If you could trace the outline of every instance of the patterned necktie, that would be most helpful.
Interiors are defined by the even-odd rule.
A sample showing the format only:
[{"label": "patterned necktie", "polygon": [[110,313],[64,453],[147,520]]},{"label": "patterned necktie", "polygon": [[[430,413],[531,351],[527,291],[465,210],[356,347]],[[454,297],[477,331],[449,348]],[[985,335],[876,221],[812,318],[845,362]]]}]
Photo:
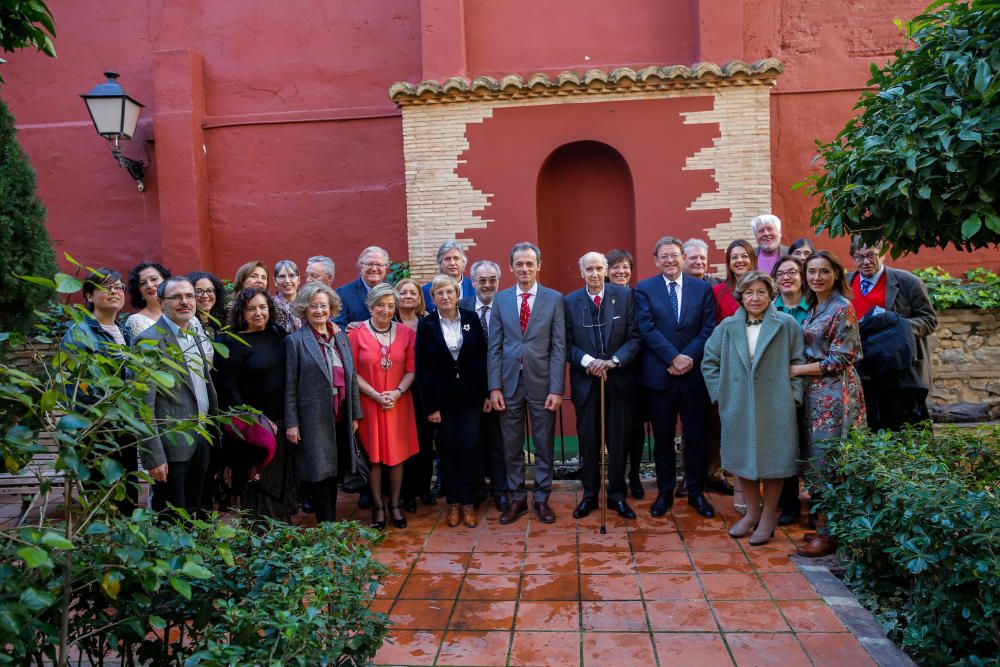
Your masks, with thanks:
[{"label": "patterned necktie", "polygon": [[594,304],[599,308],[601,303],[601,299],[600,295],[598,295],[594,297]]},{"label": "patterned necktie", "polygon": [[670,302],[671,310],[675,317],[675,321],[679,322],[679,305],[676,291],[677,283],[672,281],[669,284],[668,294]]},{"label": "patterned necktie", "polygon": [[480,320],[482,328],[484,332],[488,337],[488,324],[487,313],[489,309],[489,306],[483,305],[481,308],[480,316]]},{"label": "patterned necktie", "polygon": [[520,307],[519,316],[522,334],[524,336],[530,315],[530,311],[528,301],[530,293],[525,292],[520,295],[522,300]]},{"label": "patterned necktie", "polygon": [[862,279],[860,282],[862,296],[866,296],[870,291],[873,285],[871,281],[867,279]]}]

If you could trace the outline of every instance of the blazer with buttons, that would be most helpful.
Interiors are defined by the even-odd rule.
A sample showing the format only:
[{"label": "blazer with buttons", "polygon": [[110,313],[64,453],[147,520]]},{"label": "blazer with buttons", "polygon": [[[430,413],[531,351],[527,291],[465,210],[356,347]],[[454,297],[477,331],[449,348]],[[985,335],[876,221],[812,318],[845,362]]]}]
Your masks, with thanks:
[{"label": "blazer with buttons", "polygon": [[418,323],[415,350],[415,364],[416,380],[425,413],[421,418],[443,409],[476,407],[480,410],[487,396],[487,340],[476,314],[461,307],[458,311],[461,319],[462,342],[457,361],[453,358],[445,342],[441,327],[440,317],[436,311],[424,317]]}]

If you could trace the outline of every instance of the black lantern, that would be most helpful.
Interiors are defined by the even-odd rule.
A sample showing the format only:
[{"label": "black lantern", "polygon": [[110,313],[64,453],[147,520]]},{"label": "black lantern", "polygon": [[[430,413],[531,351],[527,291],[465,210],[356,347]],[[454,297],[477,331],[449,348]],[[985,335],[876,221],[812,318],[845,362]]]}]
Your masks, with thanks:
[{"label": "black lantern", "polygon": [[145,163],[124,156],[119,145],[120,140],[130,140],[133,136],[143,105],[127,95],[118,82],[118,73],[111,71],[104,73],[107,78],[106,82],[97,85],[85,95],[81,95],[85,102],[93,123],[98,134],[104,137],[108,142],[113,155],[121,167],[126,169],[137,182],[139,191],[144,191],[143,175]]}]

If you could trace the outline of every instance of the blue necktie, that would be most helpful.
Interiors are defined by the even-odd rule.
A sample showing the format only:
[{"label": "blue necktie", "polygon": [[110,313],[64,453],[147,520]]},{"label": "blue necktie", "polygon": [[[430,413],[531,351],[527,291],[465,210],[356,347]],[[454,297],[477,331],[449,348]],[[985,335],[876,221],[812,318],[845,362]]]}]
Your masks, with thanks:
[{"label": "blue necktie", "polygon": [[676,292],[676,288],[677,286],[675,282],[670,282],[668,288],[668,293],[672,312],[675,317],[675,321],[679,323],[679,305]]},{"label": "blue necktie", "polygon": [[873,286],[871,281],[863,278],[860,282],[861,292],[862,296],[866,296],[869,293]]}]

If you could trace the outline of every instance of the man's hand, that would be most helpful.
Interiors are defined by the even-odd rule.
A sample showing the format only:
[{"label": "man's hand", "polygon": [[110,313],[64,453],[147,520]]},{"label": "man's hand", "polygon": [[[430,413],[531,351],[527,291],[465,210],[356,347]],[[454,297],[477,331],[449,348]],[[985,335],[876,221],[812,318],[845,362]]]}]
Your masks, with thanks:
[{"label": "man's hand", "polygon": [[429,414],[427,418],[429,422],[437,424],[441,423],[442,420],[440,411],[436,411],[430,414]]},{"label": "man's hand", "polygon": [[606,360],[593,359],[587,366],[587,373],[596,377],[599,377],[606,380],[608,370],[613,367],[613,362]]},{"label": "man's hand", "polygon": [[147,471],[152,479],[158,482],[164,483],[167,481],[168,471],[168,466],[167,462]]},{"label": "man's hand", "polygon": [[490,400],[493,410],[498,411],[505,411],[505,402],[501,389],[495,389],[490,392]]},{"label": "man's hand", "polygon": [[677,371],[676,375],[682,375],[692,370],[694,366],[693,359],[687,355],[679,354],[673,359],[672,368]]},{"label": "man's hand", "polygon": [[290,442],[297,445],[300,441],[300,432],[298,427],[291,427],[286,429],[286,439]]},{"label": "man's hand", "polygon": [[547,395],[544,406],[546,410],[554,412],[558,410],[561,404],[562,400],[562,396],[558,394],[553,394],[551,393]]}]

